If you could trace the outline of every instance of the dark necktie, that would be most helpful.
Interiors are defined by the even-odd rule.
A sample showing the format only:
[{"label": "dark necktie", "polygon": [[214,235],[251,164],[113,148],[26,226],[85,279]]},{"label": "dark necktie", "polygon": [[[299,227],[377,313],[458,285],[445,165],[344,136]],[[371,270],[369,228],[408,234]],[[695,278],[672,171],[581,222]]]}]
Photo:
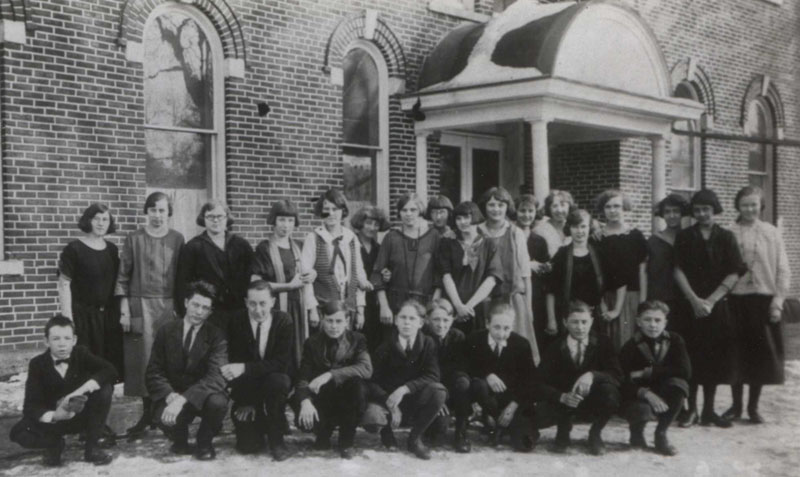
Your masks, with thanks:
[{"label": "dark necktie", "polygon": [[62,364],[67,364],[69,363],[69,359],[57,359],[54,361],[54,365],[57,366],[61,365]]},{"label": "dark necktie", "polygon": [[341,239],[342,241],[343,236],[339,236],[334,239],[332,243],[333,245],[333,259],[331,264],[331,268],[333,268],[338,257],[341,261],[343,266],[346,266],[345,262],[345,258],[342,251],[340,247]]},{"label": "dark necktie", "polygon": [[578,341],[577,343],[577,347],[575,361],[576,365],[579,366],[582,364],[583,357],[584,351],[584,345],[582,341]]},{"label": "dark necktie", "polygon": [[183,346],[184,356],[188,356],[191,349],[192,342],[193,338],[196,328],[195,326],[191,326],[184,340]]},{"label": "dark necktie", "polygon": [[406,341],[405,351],[405,355],[408,356],[410,355],[412,349],[410,340]]},{"label": "dark necktie", "polygon": [[494,353],[497,359],[499,359],[501,355],[502,351],[502,349],[500,343],[495,343],[495,346]]},{"label": "dark necktie", "polygon": [[255,336],[255,340],[258,354],[260,358],[263,358],[263,352],[261,346],[261,332],[262,322],[257,323],[257,327]]},{"label": "dark necktie", "polygon": [[328,361],[331,365],[335,364],[336,356],[338,349],[339,344],[338,340],[334,339],[329,339],[328,342],[326,357]]}]

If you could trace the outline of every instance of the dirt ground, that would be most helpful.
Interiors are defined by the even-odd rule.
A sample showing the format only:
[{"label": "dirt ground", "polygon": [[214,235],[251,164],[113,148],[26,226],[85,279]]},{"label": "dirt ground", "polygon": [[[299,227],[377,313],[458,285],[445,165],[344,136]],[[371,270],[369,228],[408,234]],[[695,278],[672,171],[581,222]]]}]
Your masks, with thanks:
[{"label": "dirt ground", "polygon": [[[786,341],[790,359],[786,365],[786,385],[765,387],[760,410],[768,422],[762,425],[752,425],[743,420],[730,429],[700,427],[672,430],[669,437],[681,454],[670,458],[660,456],[648,451],[630,450],[627,445],[628,433],[626,424],[620,419],[613,420],[603,433],[609,452],[604,457],[593,457],[586,452],[585,441],[588,425],[578,425],[573,432],[574,446],[567,455],[553,455],[547,449],[554,436],[554,429],[544,429],[538,447],[529,454],[514,453],[506,445],[496,449],[487,447],[482,436],[472,431],[473,453],[466,455],[457,454],[448,449],[436,450],[431,461],[419,461],[405,452],[389,452],[382,449],[378,436],[359,431],[356,444],[360,451],[354,459],[345,462],[332,453],[309,450],[313,436],[295,431],[288,438],[289,447],[295,454],[290,460],[274,463],[268,454],[256,456],[240,456],[234,450],[230,422],[216,442],[217,460],[209,463],[173,456],[168,452],[168,441],[155,430],[138,442],[120,442],[112,451],[117,457],[109,467],[95,467],[81,461],[82,449],[76,438],[69,438],[64,468],[48,469],[41,466],[39,453],[26,451],[8,441],[8,431],[19,416],[22,382],[2,382],[0,388],[0,475],[17,476],[82,476],[107,475],[116,476],[217,475],[270,475],[278,472],[291,475],[406,476],[448,476],[561,475],[581,477],[598,476],[643,476],[664,475],[706,477],[715,476],[800,476],[800,329],[800,325],[787,326]],[[139,405],[134,400],[116,397],[111,424],[119,432],[136,420]],[[730,403],[728,387],[721,387],[718,393],[717,411],[722,412]],[[652,423],[648,428],[648,440],[652,445]],[[401,432],[399,441],[404,444],[405,433]]]}]

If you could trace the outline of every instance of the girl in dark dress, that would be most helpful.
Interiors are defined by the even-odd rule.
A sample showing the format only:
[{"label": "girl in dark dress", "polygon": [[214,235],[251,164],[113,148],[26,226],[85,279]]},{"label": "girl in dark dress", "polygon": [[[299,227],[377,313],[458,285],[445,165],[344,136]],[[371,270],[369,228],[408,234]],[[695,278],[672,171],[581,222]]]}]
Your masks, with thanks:
[{"label": "girl in dark dress", "polygon": [[477,205],[471,202],[461,202],[454,211],[457,238],[449,239],[442,239],[436,257],[437,269],[442,278],[443,287],[454,308],[456,320],[454,326],[466,334],[485,328],[487,300],[496,284],[501,282],[503,273],[496,245],[478,230],[477,225],[483,221],[483,217]]},{"label": "girl in dark dress", "polygon": [[[358,210],[350,220],[351,227],[355,230],[361,245],[361,256],[365,271],[371,274],[379,253],[380,245],[377,240],[377,233],[387,231],[390,225],[386,212],[381,208],[374,206],[367,206]],[[373,352],[386,338],[391,336],[392,326],[381,323],[380,318],[380,308],[375,290],[365,293],[365,322],[362,331],[366,338],[369,351]],[[384,276],[384,282],[388,281],[388,276]]]},{"label": "girl in dark dress", "polygon": [[[730,427],[731,423],[714,412],[715,391],[718,384],[735,384],[735,333],[727,295],[733,288],[739,276],[746,271],[736,239],[733,233],[714,223],[714,216],[723,211],[715,192],[704,188],[693,195],[690,205],[696,224],[679,232],[675,240],[675,278],[683,297],[680,304],[681,311],[675,314],[676,330],[685,339],[692,363],[693,373],[690,383],[689,411],[680,423],[681,427],[688,427],[700,421],[701,425],[715,425],[719,427]],[[703,386],[704,398],[703,412],[698,420],[697,412],[697,393],[699,384]]]},{"label": "girl in dark dress", "polygon": [[183,248],[180,256],[177,283],[177,290],[179,298],[176,302],[179,316],[184,316],[185,312],[183,304],[186,297],[186,287],[192,282],[202,280],[214,286],[217,293],[213,313],[208,320],[224,331],[228,329],[227,323],[230,316],[237,312],[245,309],[245,299],[250,278],[250,265],[253,255],[253,249],[247,240],[231,232],[234,219],[227,205],[218,200],[211,200],[202,206],[196,219],[197,226],[206,227],[204,232],[190,240]]},{"label": "girl in dark dress", "polygon": [[764,207],[763,192],[759,187],[747,186],[740,190],[736,196],[735,205],[740,214],[738,220],[731,228],[737,240],[747,271],[737,282],[731,293],[730,302],[736,318],[739,359],[739,381],[732,386],[733,406],[722,415],[729,420],[741,418],[743,406],[743,384],[749,384],[748,416],[751,422],[757,424],[765,422],[757,409],[763,385],[784,383],[784,352],[781,317],[784,299],[789,293],[791,274],[784,243],[779,230],[771,224],[760,220],[759,216]]},{"label": "girl in dark dress", "polygon": [[275,309],[288,313],[294,324],[294,344],[293,348],[294,364],[299,366],[304,341],[308,334],[308,326],[304,303],[305,288],[309,287],[314,277],[313,272],[303,272],[301,264],[301,247],[291,238],[294,230],[299,224],[299,215],[296,207],[291,201],[283,200],[274,203],[268,217],[268,224],[273,226],[273,233],[271,237],[259,243],[256,248],[250,270],[251,281],[262,280],[268,282],[275,297]]},{"label": "girl in dark dress", "polygon": [[548,277],[546,302],[547,312],[547,322],[545,332],[548,337],[545,341],[548,345],[564,332],[563,321],[567,314],[569,303],[575,299],[587,304],[594,310],[593,314],[598,314],[598,309],[602,301],[604,286],[604,278],[600,263],[599,255],[594,246],[589,242],[591,216],[586,210],[578,209],[569,213],[566,222],[572,240],[569,244],[560,248],[551,261],[552,269]]},{"label": "girl in dark dress", "polygon": [[646,276],[647,245],[643,234],[637,229],[631,227],[626,223],[625,216],[631,209],[631,203],[621,191],[614,189],[603,191],[597,200],[598,213],[603,213],[606,222],[601,232],[597,245],[608,288],[612,290],[606,295],[601,315],[603,322],[601,327],[611,339],[617,352],[632,337],[635,330],[636,310],[640,302],[639,291],[647,289]]},{"label": "girl in dark dress", "polygon": [[647,242],[647,289],[640,292],[642,300],[658,300],[668,305],[669,310],[667,325],[672,330],[672,319],[676,310],[680,292],[675,284],[674,273],[674,243],[676,235],[681,229],[682,219],[688,211],[688,201],[683,197],[677,194],[671,194],[659,202],[656,207],[656,215],[662,218],[666,224],[666,228],[651,235]]},{"label": "girl in dark dress", "polygon": [[541,218],[538,208],[539,203],[535,196],[528,194],[522,194],[517,201],[517,226],[524,232],[527,239],[527,247],[530,260],[531,279],[531,297],[533,325],[538,346],[540,350],[544,349],[547,341],[546,334],[547,317],[546,298],[546,276],[550,269],[550,263],[551,255],[548,249],[548,241],[534,230],[540,229],[537,224]]},{"label": "girl in dark dress", "polygon": [[454,232],[450,226],[453,225],[453,205],[449,198],[443,195],[437,195],[429,200],[424,218],[430,221],[432,226],[436,229],[443,238],[455,238]]},{"label": "girl in dark dress", "polygon": [[114,364],[121,380],[123,373],[123,353],[122,330],[119,320],[119,310],[114,301],[114,291],[120,262],[117,245],[104,239],[105,235],[116,232],[115,220],[105,204],[91,204],[83,213],[78,223],[79,228],[85,235],[69,243],[62,251],[59,262],[59,292],[61,313],[74,321],[78,344],[85,346],[94,354],[102,357]]}]

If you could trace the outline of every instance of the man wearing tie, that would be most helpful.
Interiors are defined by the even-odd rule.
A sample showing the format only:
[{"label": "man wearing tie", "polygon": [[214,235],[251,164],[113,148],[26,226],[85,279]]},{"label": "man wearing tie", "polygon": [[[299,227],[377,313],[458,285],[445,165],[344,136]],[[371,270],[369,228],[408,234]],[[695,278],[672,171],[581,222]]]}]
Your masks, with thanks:
[{"label": "man wearing tie", "polygon": [[294,324],[287,313],[273,309],[275,301],[271,288],[266,281],[258,280],[250,283],[245,301],[246,310],[231,317],[228,329],[229,350],[228,355],[230,363],[221,368],[222,376],[228,381],[233,401],[232,416],[236,434],[236,449],[243,454],[260,452],[265,446],[264,435],[266,431],[274,461],[282,461],[291,456],[283,440],[284,429],[288,427],[285,419],[285,407],[291,383],[292,346],[294,342]]},{"label": "man wearing tie", "polygon": [[[213,460],[216,454],[211,442],[221,429],[228,404],[228,397],[225,391],[225,382],[219,368],[227,363],[227,345],[222,331],[206,321],[211,313],[216,291],[212,285],[200,280],[188,286],[184,304],[186,311],[183,320],[175,320],[164,325],[157,332],[145,377],[147,389],[154,402],[154,415],[163,431],[173,442],[171,449],[173,453],[182,455],[194,453],[195,457],[201,460]],[[196,450],[188,445],[188,425],[198,416],[202,417],[196,438]]]}]

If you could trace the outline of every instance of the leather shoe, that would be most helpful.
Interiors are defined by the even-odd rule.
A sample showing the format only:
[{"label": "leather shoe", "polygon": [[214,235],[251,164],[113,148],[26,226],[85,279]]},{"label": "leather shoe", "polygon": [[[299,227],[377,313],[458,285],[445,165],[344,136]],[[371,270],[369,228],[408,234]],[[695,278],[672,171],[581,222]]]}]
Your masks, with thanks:
[{"label": "leather shoe", "polygon": [[284,445],[277,445],[272,451],[273,461],[280,462],[286,460],[292,455],[288,448]]},{"label": "leather shoe", "polygon": [[393,449],[397,447],[397,441],[394,435],[393,431],[390,426],[386,426],[381,429],[380,433],[381,443],[388,449]]},{"label": "leather shoe", "polygon": [[171,452],[177,455],[189,455],[194,453],[193,447],[186,442],[173,442],[170,448]]},{"label": "leather shoe", "polygon": [[471,444],[466,434],[466,429],[459,429],[457,428],[455,433],[454,446],[456,452],[461,453],[469,453],[471,450]]},{"label": "leather shoe", "polygon": [[215,449],[212,445],[207,447],[198,447],[194,455],[196,459],[203,461],[210,461],[215,459],[216,455]]},{"label": "leather shoe", "polygon": [[113,456],[99,449],[94,448],[92,449],[87,449],[84,454],[84,460],[98,466],[110,464],[113,460]]},{"label": "leather shoe", "polygon": [[678,425],[682,428],[687,428],[691,427],[699,422],[699,418],[697,413],[695,410],[691,410],[685,415],[683,419],[679,421]]},{"label": "leather shoe", "polygon": [[347,447],[345,448],[341,448],[339,451],[341,458],[348,460],[353,458],[354,456],[354,451],[352,447]]},{"label": "leather shoe", "polygon": [[631,430],[631,433],[629,441],[629,445],[634,448],[646,449],[648,446],[645,438],[643,432]]},{"label": "leather shoe", "polygon": [[675,456],[678,452],[676,448],[670,444],[668,440],[666,435],[656,434],[655,439],[655,447],[656,452],[664,456]]},{"label": "leather shoe", "polygon": [[757,410],[750,410],[748,411],[749,421],[753,424],[762,424],[766,421],[764,419]]},{"label": "leather shoe", "polygon": [[423,460],[429,460],[431,457],[430,451],[427,446],[424,445],[419,438],[414,439],[409,439],[408,446],[408,450],[417,457]]},{"label": "leather shoe", "polygon": [[722,428],[729,428],[733,425],[731,421],[723,419],[715,413],[708,414],[704,414],[701,418],[700,423],[701,426],[714,426]]},{"label": "leather shoe", "polygon": [[318,436],[314,442],[313,449],[321,451],[330,450],[332,446],[331,443],[330,437],[322,437]]},{"label": "leather shoe", "polygon": [[48,448],[44,449],[43,462],[44,465],[50,467],[58,467],[62,465],[62,461],[61,457],[65,446],[65,442],[63,438],[59,438],[55,446]]},{"label": "leather shoe", "polygon": [[588,446],[590,454],[597,456],[603,456],[606,452],[606,448],[604,442],[599,434],[591,434],[588,439]]},{"label": "leather shoe", "polygon": [[730,421],[740,419],[742,415],[742,410],[739,408],[731,407],[722,414],[720,418]]},{"label": "leather shoe", "polygon": [[569,435],[563,435],[557,434],[554,441],[550,447],[550,451],[552,452],[561,454],[566,453],[571,444],[571,440]]}]

